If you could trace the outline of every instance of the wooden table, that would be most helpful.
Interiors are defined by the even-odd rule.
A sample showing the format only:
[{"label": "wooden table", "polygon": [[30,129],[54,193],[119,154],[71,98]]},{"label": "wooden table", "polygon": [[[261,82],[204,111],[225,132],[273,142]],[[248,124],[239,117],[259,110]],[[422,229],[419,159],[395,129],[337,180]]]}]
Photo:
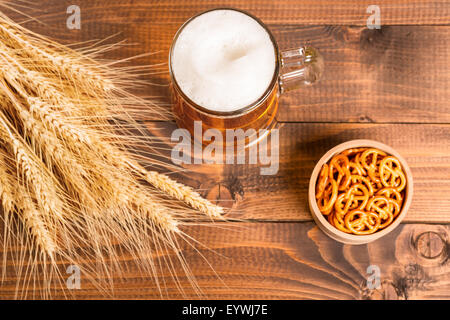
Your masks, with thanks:
[{"label": "wooden table", "polygon": [[[228,6],[248,10],[269,25],[283,50],[306,43],[318,48],[325,58],[325,71],[322,80],[317,85],[284,95],[281,99],[280,122],[280,167],[277,176],[261,176],[257,165],[212,165],[188,166],[194,172],[179,179],[201,190],[204,196],[233,209],[230,217],[246,220],[234,223],[187,227],[183,229],[210,249],[197,247],[215,271],[190,246],[183,246],[183,252],[203,293],[200,297],[192,288],[181,270],[177,273],[184,292],[180,292],[172,281],[168,281],[164,298],[265,299],[450,299],[450,48],[450,3],[444,0],[424,1],[340,1],[324,0],[310,1],[292,0],[230,1],[62,0],[39,0],[39,10],[21,9],[46,23],[27,22],[26,26],[66,44],[104,38],[116,34],[114,41],[125,40],[132,45],[107,54],[108,58],[118,59],[149,52],[156,54],[134,60],[133,64],[163,64],[159,73],[147,76],[148,81],[157,84],[148,95],[157,95],[159,102],[169,107],[167,57],[172,38],[180,25],[192,15],[210,8]],[[308,182],[315,163],[327,150],[339,143],[356,138],[374,139],[392,146],[405,157],[411,167],[415,182],[415,192],[412,206],[401,226],[387,236],[368,245],[356,246],[344,245],[331,240],[317,228],[310,215],[307,203]],[[160,298],[151,279],[141,278],[133,264],[123,257],[129,269],[122,279],[116,279],[115,298]],[[168,137],[176,127],[173,121],[147,119],[149,131],[156,136]],[[66,25],[66,7],[75,3],[81,7],[81,30],[67,30]],[[367,29],[366,21],[370,14],[365,11],[370,4],[378,4],[381,9],[381,30]],[[367,268],[371,265],[380,266],[382,285],[378,290],[367,289]],[[74,293],[77,298],[101,298],[100,293],[82,282],[82,289]],[[23,16],[10,12],[11,17],[24,20]]]}]

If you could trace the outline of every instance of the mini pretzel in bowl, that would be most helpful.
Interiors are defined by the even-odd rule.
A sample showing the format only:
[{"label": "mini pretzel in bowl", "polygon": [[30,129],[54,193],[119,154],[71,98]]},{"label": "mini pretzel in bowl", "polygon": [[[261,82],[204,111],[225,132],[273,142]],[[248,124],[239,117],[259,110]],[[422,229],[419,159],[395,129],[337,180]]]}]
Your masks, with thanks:
[{"label": "mini pretzel in bowl", "polygon": [[387,234],[397,227],[403,219],[411,204],[413,192],[413,181],[410,169],[404,158],[392,148],[382,143],[370,140],[353,140],[341,144],[328,151],[317,163],[311,176],[308,196],[311,213],[318,226],[330,237],[340,242],[348,244],[363,244],[371,242]]}]

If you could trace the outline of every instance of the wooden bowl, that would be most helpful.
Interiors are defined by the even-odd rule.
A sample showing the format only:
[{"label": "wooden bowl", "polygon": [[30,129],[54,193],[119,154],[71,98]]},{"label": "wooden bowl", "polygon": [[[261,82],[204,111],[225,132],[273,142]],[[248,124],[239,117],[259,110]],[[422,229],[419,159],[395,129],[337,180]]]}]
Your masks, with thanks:
[{"label": "wooden bowl", "polygon": [[[330,237],[342,243],[349,244],[363,244],[371,242],[384,236],[396,228],[401,222],[405,216],[412,202],[413,190],[413,180],[410,168],[404,158],[396,151],[392,148],[382,143],[370,140],[352,140],[338,145],[330,150],[317,162],[310,179],[308,196],[309,200],[309,205],[311,213],[315,221],[322,231]],[[361,235],[349,234],[339,230],[328,222],[319,209],[316,201],[315,194],[317,178],[324,163],[326,163],[335,155],[347,149],[354,148],[360,148],[363,147],[370,147],[379,149],[397,158],[400,162],[406,177],[405,199],[401,211],[394,221],[387,227],[370,235]]]}]

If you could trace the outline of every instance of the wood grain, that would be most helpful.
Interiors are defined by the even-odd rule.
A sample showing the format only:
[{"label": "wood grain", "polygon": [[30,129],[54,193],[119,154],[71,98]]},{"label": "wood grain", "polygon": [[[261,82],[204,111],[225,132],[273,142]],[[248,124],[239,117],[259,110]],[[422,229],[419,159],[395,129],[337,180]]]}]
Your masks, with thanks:
[{"label": "wood grain", "polygon": [[[450,227],[420,224],[414,225],[402,225],[391,234],[368,245],[354,246],[339,244],[322,233],[314,223],[253,223],[247,224],[237,223],[224,225],[203,227],[189,227],[184,230],[211,249],[199,248],[200,252],[212,266],[216,273],[200,255],[187,245],[182,246],[183,252],[203,293],[200,297],[191,287],[182,270],[177,268],[177,275],[184,292],[183,296],[168,273],[162,276],[166,282],[166,291],[162,297],[176,299],[181,298],[196,299],[200,298],[219,299],[450,299],[449,237]],[[122,256],[122,262],[127,268],[126,275],[114,277],[115,287],[114,297],[120,299],[157,299],[161,298],[152,280],[146,277],[141,277],[136,267],[127,256]],[[81,290],[72,291],[75,298],[84,299],[104,297],[84,279],[81,279]],[[371,265],[379,266],[381,282],[379,289],[370,290],[367,285],[367,268]],[[0,286],[0,297],[5,298],[11,297],[14,292],[13,279],[9,279],[6,285]],[[423,252],[427,253],[430,248],[440,248],[432,258],[425,258]],[[57,294],[55,298],[64,298]]]},{"label": "wood grain", "polygon": [[[178,265],[175,271],[185,295],[180,291],[166,269],[162,279],[166,282],[163,298],[264,299],[450,299],[450,196],[450,90],[448,84],[450,80],[450,2],[444,0],[376,1],[381,9],[382,30],[370,30],[365,27],[368,16],[366,9],[373,1],[291,0],[231,1],[121,0],[43,0],[18,9],[40,20],[24,22],[25,26],[65,44],[84,43],[113,36],[106,44],[126,40],[128,44],[106,54],[103,58],[118,60],[149,52],[154,54],[131,61],[132,65],[155,64],[144,80],[155,85],[137,93],[147,96],[169,108],[167,56],[174,33],[184,21],[198,12],[220,6],[229,6],[247,10],[268,23],[283,50],[307,43],[318,48],[325,57],[326,68],[322,81],[315,86],[287,94],[281,98],[280,159],[278,175],[262,177],[259,165],[204,165],[186,166],[192,173],[179,173],[176,177],[200,190],[205,197],[231,208],[230,217],[251,220],[247,222],[187,227],[183,230],[215,252],[197,247],[215,269],[217,275],[192,247],[182,244],[183,252],[203,292],[201,297],[195,292]],[[415,192],[412,206],[402,225],[389,235],[370,244],[359,246],[342,245],[325,236],[311,220],[307,204],[307,185],[315,162],[329,149],[338,143],[357,138],[374,139],[392,146],[406,158],[414,174]],[[141,275],[130,256],[119,257],[127,272],[114,276],[115,298],[160,299],[154,281]],[[173,122],[148,122],[149,134],[162,138],[166,158],[170,156],[169,136],[176,127]],[[67,7],[74,4],[81,6],[82,30],[67,30]],[[98,299],[106,296],[82,279],[82,290],[73,292],[73,298]],[[378,290],[367,288],[367,269],[369,265],[379,265],[382,283]],[[13,298],[15,289],[12,273],[0,286],[0,299]],[[18,22],[30,19],[5,8],[6,13]],[[59,291],[53,298],[66,298]]]},{"label": "wood grain", "polygon": [[283,121],[371,122],[391,123],[396,122],[450,122],[450,89],[444,84],[450,81],[449,65],[450,61],[450,48],[443,43],[450,41],[450,27],[415,27],[407,26],[385,27],[380,30],[371,30],[361,27],[340,27],[334,26],[310,28],[282,27],[273,28],[284,48],[293,47],[300,42],[305,41],[318,48],[322,53],[326,62],[322,80],[317,85],[287,94],[282,98],[279,119]]},{"label": "wood grain", "polygon": [[[345,0],[341,1],[325,0],[312,1],[284,0],[274,1],[270,0],[252,1],[228,0],[185,1],[175,0],[81,0],[74,1],[68,0],[41,0],[37,6],[28,2],[31,9],[20,9],[26,12],[37,12],[49,23],[61,23],[65,25],[64,15],[67,7],[74,4],[79,5],[85,17],[85,22],[97,24],[98,29],[100,24],[140,24],[148,22],[164,24],[180,24],[193,15],[206,10],[219,7],[233,7],[248,11],[263,19],[266,23],[277,24],[293,24],[314,25],[325,24],[348,25],[365,25],[370,14],[366,12],[368,6],[375,3],[369,0]],[[444,0],[419,0],[414,2],[398,0],[394,1],[384,0],[379,0],[375,2],[381,9],[381,23],[385,25],[399,25],[412,24],[416,25],[449,24],[450,18],[450,4]]]},{"label": "wood grain", "polygon": [[[366,2],[341,1],[333,4],[329,1],[307,1],[303,2],[275,1],[263,1],[257,5],[251,1],[247,8],[269,25],[279,43],[280,49],[288,49],[307,44],[314,46],[323,54],[325,61],[325,71],[322,79],[317,85],[286,94],[281,100],[279,120],[284,121],[319,122],[450,123],[450,88],[447,84],[450,80],[450,27],[441,23],[449,23],[450,2],[389,2],[386,6],[399,10],[392,12],[392,17],[406,20],[396,23],[384,17],[381,30],[368,30],[363,21],[346,20],[351,12],[360,12],[361,18],[365,16]],[[109,42],[127,41],[128,45],[103,55],[105,58],[117,60],[148,53],[153,55],[135,60],[132,64],[154,65],[144,80],[157,85],[145,89],[139,94],[150,96],[157,102],[169,108],[170,102],[168,86],[169,78],[167,63],[169,49],[174,35],[183,22],[195,13],[211,7],[220,6],[220,2],[208,1],[196,4],[179,1],[161,1],[157,2],[117,0],[109,1],[107,5],[102,1],[78,1],[82,11],[82,30],[67,30],[65,9],[73,2],[48,0],[41,6],[41,11],[30,12],[33,16],[38,15],[43,24],[32,21],[25,25],[33,30],[48,35],[66,44],[103,39],[115,35]],[[232,6],[240,0],[225,3]],[[416,26],[425,22],[428,26]],[[306,15],[296,19],[295,15]]]},{"label": "wood grain", "polygon": [[[354,139],[372,139],[386,144],[397,150],[407,161],[413,173],[414,185],[414,196],[412,204],[404,222],[423,222],[446,223],[450,222],[450,126],[438,124],[360,124],[344,123],[340,124],[324,123],[284,123],[280,129],[280,142],[279,150],[280,158],[278,174],[265,176],[260,174],[261,165],[191,165],[187,168],[197,173],[189,175],[185,182],[203,191],[203,195],[214,201],[219,198],[218,202],[227,207],[232,207],[232,216],[237,218],[276,221],[300,221],[311,220],[307,198],[307,190],[310,176],[315,165],[322,155],[337,144]],[[150,134],[161,137],[170,137],[176,127],[174,123],[155,123],[151,122],[147,124]],[[170,159],[170,151],[165,154]]]},{"label": "wood grain", "polygon": [[[325,70],[321,81],[312,86],[282,95],[278,120],[294,122],[337,122],[430,123],[450,123],[450,87],[445,84],[450,82],[450,48],[447,44],[450,40],[450,27],[431,27],[401,26],[385,27],[380,30],[369,30],[363,27],[327,26],[283,26],[271,26],[282,50],[306,44],[316,47],[324,56]],[[159,43],[152,43],[149,51],[153,52],[162,47],[162,53],[151,57],[153,65],[166,62],[171,40],[170,36]],[[152,81],[168,85],[169,81],[167,72],[161,75],[161,79]],[[164,104],[170,104],[168,89],[163,90],[159,87],[160,95],[167,97]]]},{"label": "wood grain", "polygon": [[[450,87],[446,85],[450,80],[450,31],[450,26],[386,26],[379,30],[370,30],[364,27],[334,26],[300,26],[272,25],[271,28],[282,50],[296,47],[307,44],[316,48],[324,55],[325,69],[322,79],[316,85],[282,95],[278,120],[294,122],[372,122],[395,123],[450,123]],[[166,106],[170,106],[170,96],[168,86],[170,82],[167,61],[168,54],[171,43],[178,26],[161,26],[152,24],[146,27],[140,26],[140,30],[129,34],[127,38],[138,36],[137,42],[143,44],[135,50],[125,53],[131,56],[144,52],[159,52],[140,62],[159,66],[160,74],[149,76],[147,82],[163,85],[149,88],[147,93],[161,97],[157,100]],[[125,55],[114,58],[125,58]]]}]

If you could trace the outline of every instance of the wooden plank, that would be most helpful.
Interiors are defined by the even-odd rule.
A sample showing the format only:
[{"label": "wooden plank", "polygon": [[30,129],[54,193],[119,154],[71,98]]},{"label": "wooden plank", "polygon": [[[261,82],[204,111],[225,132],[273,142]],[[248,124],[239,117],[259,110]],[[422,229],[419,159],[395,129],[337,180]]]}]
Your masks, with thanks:
[{"label": "wooden plank", "polygon": [[[303,42],[316,46],[326,58],[326,69],[322,82],[315,86],[283,97],[279,119],[285,122],[327,122],[321,123],[282,123],[280,146],[280,170],[276,176],[261,176],[257,165],[214,165],[188,166],[194,173],[177,175],[180,179],[201,190],[203,195],[232,208],[231,217],[254,220],[258,223],[237,223],[187,227],[183,230],[214,251],[198,248],[219,275],[221,280],[195,250],[183,243],[183,252],[204,294],[200,297],[193,289],[178,264],[175,272],[184,291],[182,295],[166,269],[162,277],[166,282],[164,297],[174,298],[257,299],[346,299],[351,298],[450,299],[449,239],[450,195],[450,126],[442,124],[450,121],[448,81],[449,77],[450,3],[446,1],[380,1],[383,28],[379,31],[366,29],[367,7],[372,1],[298,1],[294,0],[249,2],[208,0],[198,3],[183,1],[167,1],[151,2],[144,0],[78,1],[42,0],[36,10],[23,9],[46,24],[31,22],[24,24],[33,30],[51,36],[64,44],[105,38],[119,32],[110,42],[126,39],[134,45],[106,54],[104,58],[119,59],[147,52],[160,52],[151,56],[135,60],[133,64],[165,64],[172,37],[180,25],[193,14],[209,8],[225,5],[248,10],[270,25],[282,48],[291,48]],[[415,181],[415,193],[412,207],[405,220],[415,224],[403,224],[391,234],[369,245],[359,246],[342,245],[326,237],[311,221],[307,206],[306,195],[309,176],[316,161],[331,147],[341,142],[357,138],[370,138],[389,144],[405,156],[412,169]],[[140,275],[130,256],[120,257],[127,272],[115,276],[117,298],[160,298],[153,281]],[[66,30],[66,8],[73,4],[80,5],[82,12],[82,30]],[[379,290],[371,290],[366,287],[368,265],[380,266],[383,284]],[[176,125],[172,123],[148,123],[150,132],[167,140]],[[84,299],[105,297],[83,279],[82,290],[74,292],[75,297]],[[170,108],[167,86],[155,86],[141,94],[161,97],[160,102]],[[158,73],[145,77],[148,82],[167,85],[167,65],[153,69]],[[13,298],[15,288],[13,276],[9,273],[7,281],[0,285],[0,298]],[[328,122],[381,122],[377,124],[327,123]],[[11,15],[18,19],[25,19],[16,14]],[[419,125],[424,122],[441,124]],[[61,293],[54,298],[66,298]]]},{"label": "wooden plank", "polygon": [[450,27],[413,27],[407,26],[385,27],[380,30],[370,30],[360,27],[346,27],[334,26],[309,28],[287,27],[274,27],[275,32],[280,40],[280,45],[285,48],[295,47],[300,42],[306,42],[320,50],[323,54],[325,62],[325,69],[322,80],[314,86],[286,94],[281,100],[279,120],[285,121],[370,122],[382,122],[386,123],[397,122],[450,122],[450,90],[447,85],[450,80],[449,66],[450,60],[450,48],[445,44],[450,42]]},{"label": "wooden plank", "polygon": [[[167,271],[160,279],[166,281],[163,298],[253,299],[450,299],[450,273],[448,252],[450,229],[448,225],[401,225],[390,234],[370,244],[358,246],[343,245],[327,237],[312,223],[236,223],[225,226],[189,227],[183,230],[206,245],[210,249],[200,248],[200,254],[186,244],[182,245],[182,251],[204,295],[199,296],[191,287],[183,271],[177,266],[175,272],[184,291],[182,295]],[[124,274],[114,277],[116,299],[157,299],[161,298],[152,280],[147,277],[142,277],[127,256],[121,256],[122,262],[127,270]],[[81,290],[73,291],[74,297],[80,299],[96,299],[105,297],[81,278]],[[381,284],[379,289],[369,289],[367,268],[371,265],[379,267]],[[0,298],[11,298],[14,292],[13,278],[0,287]],[[53,298],[65,298],[57,294]],[[211,268],[201,255],[210,263]]]},{"label": "wooden plank", "polygon": [[[447,84],[450,80],[449,66],[450,62],[450,27],[432,26],[428,27],[406,26],[383,27],[380,31],[359,27],[333,26],[271,26],[281,49],[292,48],[306,43],[319,49],[325,59],[325,70],[321,81],[313,86],[287,93],[281,97],[279,117],[279,121],[324,122],[350,122],[417,123],[432,122],[450,123],[450,88]],[[152,33],[151,41],[147,41],[149,52],[162,51],[150,57],[151,64],[166,63],[171,40],[176,28],[168,33]],[[170,96],[168,87],[154,87],[165,106],[170,106]],[[148,81],[169,85],[168,71],[160,75],[151,77]]]},{"label": "wooden plank", "polygon": [[[97,28],[101,28],[101,24],[140,24],[148,22],[164,24],[180,24],[193,15],[206,10],[219,7],[232,7],[248,11],[259,17],[267,23],[278,24],[298,24],[309,25],[328,24],[351,25],[365,25],[370,15],[367,11],[368,5],[373,5],[374,1],[366,0],[361,1],[351,0],[336,1],[330,0],[306,1],[290,0],[270,1],[272,0],[249,1],[232,0],[228,1],[220,0],[193,1],[167,0],[156,1],[140,0],[110,0],[106,2],[101,0],[79,0],[75,2],[67,0],[41,0],[38,5],[28,4],[31,9],[25,9],[19,6],[19,9],[27,13],[33,12],[39,14],[46,23],[60,24],[61,27],[65,26],[66,8],[74,4],[79,5],[82,10],[84,23],[96,24]],[[426,24],[448,24],[450,20],[450,4],[444,0],[435,0],[431,1],[421,0],[412,2],[399,0],[380,0],[375,3],[380,7],[381,15],[381,23],[385,25]]]},{"label": "wooden plank", "polygon": [[[277,5],[271,11],[258,6],[264,21],[275,24],[270,26],[282,50],[306,44],[319,48],[325,59],[325,70],[322,80],[315,86],[286,94],[282,97],[279,117],[280,121],[325,122],[409,122],[450,123],[450,89],[448,85],[450,78],[449,68],[450,64],[450,26],[383,26],[381,30],[370,30],[363,26],[344,26],[331,19],[324,25],[309,25],[299,22],[293,25],[287,23],[292,12],[306,12],[286,3],[270,1],[267,5]],[[170,109],[169,78],[167,63],[169,49],[174,35],[179,27],[191,14],[189,10],[198,10],[198,5],[182,2],[160,2],[156,4],[134,1],[132,5],[127,1],[112,0],[108,5],[98,1],[82,1],[82,30],[67,30],[65,9],[69,2],[49,0],[54,6],[42,6],[43,10],[41,19],[46,25],[33,22],[24,24],[35,31],[41,32],[67,44],[105,38],[118,34],[107,42],[126,40],[129,45],[105,54],[104,58],[118,60],[149,52],[154,54],[131,61],[132,65],[155,65],[147,71],[152,74],[143,78],[148,84],[157,84],[139,92],[139,94],[153,97],[156,102]],[[304,2],[304,6],[316,6],[326,9],[326,3]],[[440,7],[449,5],[440,2],[429,7],[440,8],[439,13],[445,13],[447,9]],[[320,11],[313,9],[308,15],[324,18]],[[264,13],[281,17],[279,21],[264,17]],[[346,1],[331,6],[340,12],[339,5],[350,5]],[[404,7],[421,7],[421,2],[412,5],[405,2]],[[420,17],[412,22],[419,25]],[[422,18],[427,10],[419,12]],[[402,17],[410,11],[406,10]]]},{"label": "wooden plank", "polygon": [[[185,182],[201,190],[203,195],[214,201],[218,199],[222,205],[233,208],[231,216],[244,219],[284,221],[311,221],[308,205],[307,192],[310,176],[315,165],[322,155],[337,144],[354,139],[372,139],[390,145],[405,157],[412,171],[414,180],[414,196],[411,208],[405,218],[406,222],[419,222],[450,223],[450,126],[437,124],[357,124],[345,123],[341,124],[323,123],[284,123],[280,129],[279,155],[280,153],[279,172],[275,175],[260,175],[260,165],[188,165],[188,169],[196,173],[184,178]],[[147,123],[150,134],[168,139],[176,127],[175,123]],[[170,159],[170,145],[165,156]]]},{"label": "wooden plank", "polygon": [[[450,87],[446,84],[450,83],[450,46],[450,27],[438,26],[399,26],[385,27],[380,30],[369,30],[363,27],[329,26],[271,26],[281,49],[292,48],[306,43],[319,49],[325,59],[325,70],[321,81],[314,86],[287,93],[281,97],[279,121],[324,122],[343,122],[424,123],[450,123]],[[158,84],[148,88],[143,94],[153,96],[158,103],[170,108],[169,76],[167,62],[170,45],[178,26],[161,26],[150,24],[135,29],[124,29],[123,38],[141,45],[126,47],[107,54],[107,58],[122,59],[145,52],[155,52],[154,55],[131,62],[135,64],[146,64],[155,65],[153,70],[149,66],[148,71],[156,73],[143,78],[149,83]]]}]

